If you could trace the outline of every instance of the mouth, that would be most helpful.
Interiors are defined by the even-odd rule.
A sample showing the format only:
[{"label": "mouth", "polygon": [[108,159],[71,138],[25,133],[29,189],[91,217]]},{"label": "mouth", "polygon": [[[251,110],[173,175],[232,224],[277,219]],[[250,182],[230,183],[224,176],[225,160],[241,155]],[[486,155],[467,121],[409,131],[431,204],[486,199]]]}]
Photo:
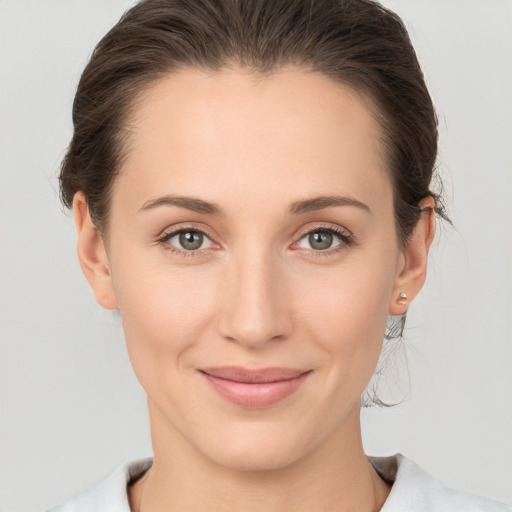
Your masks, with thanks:
[{"label": "mouth", "polygon": [[311,371],[286,368],[276,368],[248,369],[241,367],[227,366],[229,367],[214,367],[200,369],[199,372],[219,395],[234,404],[242,407],[255,409],[268,407],[283,400],[298,390]]}]

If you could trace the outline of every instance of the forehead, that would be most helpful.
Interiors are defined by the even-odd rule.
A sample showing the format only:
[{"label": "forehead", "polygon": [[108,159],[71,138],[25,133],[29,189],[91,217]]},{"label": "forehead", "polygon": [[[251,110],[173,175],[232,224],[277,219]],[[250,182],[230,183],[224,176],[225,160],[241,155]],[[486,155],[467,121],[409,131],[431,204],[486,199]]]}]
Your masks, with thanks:
[{"label": "forehead", "polygon": [[215,72],[185,69],[160,79],[141,94],[127,126],[126,158],[114,191],[126,182],[137,181],[138,196],[169,192],[168,188],[179,188],[180,193],[202,195],[217,202],[220,193],[242,196],[261,193],[267,196],[289,194],[299,196],[334,193],[355,194],[370,200],[377,190],[390,189],[379,125],[367,100],[350,88],[317,73],[295,68],[285,68],[266,76],[242,69],[225,69]]}]

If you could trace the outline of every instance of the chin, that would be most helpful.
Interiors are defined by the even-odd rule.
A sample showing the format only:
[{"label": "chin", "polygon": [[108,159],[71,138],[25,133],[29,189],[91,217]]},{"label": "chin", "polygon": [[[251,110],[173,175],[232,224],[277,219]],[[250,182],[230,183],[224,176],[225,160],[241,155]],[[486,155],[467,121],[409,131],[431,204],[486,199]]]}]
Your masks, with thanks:
[{"label": "chin", "polygon": [[251,425],[243,424],[233,429],[229,429],[217,437],[214,444],[211,439],[204,440],[202,453],[213,462],[226,468],[243,471],[271,471],[283,469],[293,464],[303,457],[314,448],[311,437],[305,432],[301,433],[294,424],[287,428],[281,424],[260,424],[256,423]]}]

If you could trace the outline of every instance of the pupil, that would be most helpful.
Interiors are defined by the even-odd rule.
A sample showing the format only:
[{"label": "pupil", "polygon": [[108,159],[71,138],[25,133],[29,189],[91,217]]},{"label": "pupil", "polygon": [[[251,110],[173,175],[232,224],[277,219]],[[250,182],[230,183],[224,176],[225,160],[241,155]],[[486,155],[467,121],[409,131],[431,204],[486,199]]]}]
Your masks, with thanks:
[{"label": "pupil", "polygon": [[189,250],[195,250],[200,248],[203,242],[203,234],[196,232],[184,232],[180,234],[179,239],[180,244],[184,249]]},{"label": "pupil", "polygon": [[321,250],[325,250],[331,247],[333,239],[333,234],[326,232],[316,232],[309,235],[309,240],[310,246],[314,249]]}]

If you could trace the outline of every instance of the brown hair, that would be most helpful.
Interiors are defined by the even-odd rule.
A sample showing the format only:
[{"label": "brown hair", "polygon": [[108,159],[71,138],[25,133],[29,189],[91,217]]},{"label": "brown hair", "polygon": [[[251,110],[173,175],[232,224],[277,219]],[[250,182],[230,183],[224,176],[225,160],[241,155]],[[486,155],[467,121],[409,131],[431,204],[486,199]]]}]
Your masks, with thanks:
[{"label": "brown hair", "polygon": [[435,198],[438,213],[444,216],[438,195],[430,190],[437,153],[437,117],[417,59],[404,25],[397,15],[372,0],[143,0],[127,12],[97,45],[81,77],[73,106],[74,133],[62,165],[60,179],[62,201],[70,208],[75,192],[84,191],[94,223],[101,230],[107,230],[110,195],[114,179],[121,166],[123,153],[123,127],[139,94],[156,79],[184,67],[217,70],[235,63],[266,75],[286,64],[293,64],[322,74],[365,94],[376,106],[376,117],[381,125],[394,191],[394,206],[397,236],[401,245],[405,244],[420,215],[419,202],[428,195]]}]

